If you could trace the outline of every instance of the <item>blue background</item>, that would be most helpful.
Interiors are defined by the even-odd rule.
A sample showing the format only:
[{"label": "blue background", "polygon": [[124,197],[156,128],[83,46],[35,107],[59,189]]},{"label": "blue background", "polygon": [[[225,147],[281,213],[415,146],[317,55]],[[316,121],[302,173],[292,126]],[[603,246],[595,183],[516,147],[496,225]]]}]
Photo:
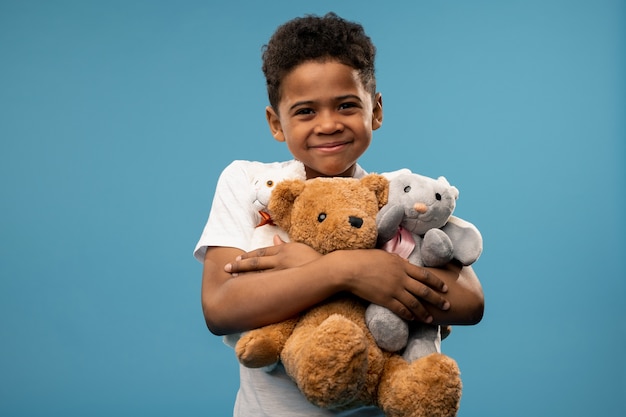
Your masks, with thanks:
[{"label": "blue background", "polygon": [[260,49],[278,24],[305,13],[334,12],[364,25],[378,47],[378,83],[385,104],[385,123],[361,163],[367,170],[380,172],[405,166],[430,176],[444,175],[461,190],[456,214],[477,224],[485,238],[485,252],[475,267],[486,291],[486,316],[477,327],[456,327],[443,349],[459,361],[465,386],[460,416],[626,416],[626,347],[623,207],[626,124],[626,3],[618,0],[419,1],[397,4],[363,1],[273,2],[143,1],[0,1],[0,416],[228,416],[238,383],[236,362],[231,351],[205,329],[200,307],[201,265],[190,256],[207,216],[218,174],[232,159],[281,160],[289,158],[286,148],[271,138],[264,119],[265,91],[260,65]]}]

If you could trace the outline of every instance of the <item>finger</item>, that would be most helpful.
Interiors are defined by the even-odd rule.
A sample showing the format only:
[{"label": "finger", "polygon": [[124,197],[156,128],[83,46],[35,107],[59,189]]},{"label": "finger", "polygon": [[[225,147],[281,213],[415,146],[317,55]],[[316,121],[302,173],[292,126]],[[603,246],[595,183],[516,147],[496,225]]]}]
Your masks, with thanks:
[{"label": "finger", "polygon": [[273,238],[273,242],[275,246],[280,245],[286,243],[277,233]]},{"label": "finger", "polygon": [[448,291],[447,285],[439,278],[428,270],[424,268],[413,265],[409,263],[410,267],[409,274],[412,277],[417,281],[423,284],[440,292],[444,293]]},{"label": "finger", "polygon": [[402,306],[409,314],[409,320],[417,320],[421,322],[427,323],[431,323],[433,320],[433,318],[429,312],[425,308],[421,302],[419,298],[407,292],[401,301]]},{"label": "finger", "polygon": [[415,315],[401,302],[397,300],[393,300],[387,307],[388,308],[399,317],[405,320],[410,321],[415,320]]},{"label": "finger", "polygon": [[234,278],[235,277],[239,275],[235,272],[233,272],[233,263],[227,263],[224,267],[224,271],[231,274]]},{"label": "finger", "polygon": [[241,273],[248,272],[257,271],[265,269],[262,263],[262,257],[257,257],[247,258],[239,257],[235,260],[226,266],[229,267],[226,271],[232,273]]},{"label": "finger", "polygon": [[235,260],[249,259],[259,257],[267,256],[271,255],[270,251],[268,250],[272,247],[263,247],[242,254]]},{"label": "finger", "polygon": [[[422,302],[426,302],[442,310],[448,310],[450,306],[449,302],[439,293],[431,288],[427,286],[416,281],[413,281],[408,289],[409,293],[418,300],[421,307]],[[409,309],[412,305],[408,305]]]}]

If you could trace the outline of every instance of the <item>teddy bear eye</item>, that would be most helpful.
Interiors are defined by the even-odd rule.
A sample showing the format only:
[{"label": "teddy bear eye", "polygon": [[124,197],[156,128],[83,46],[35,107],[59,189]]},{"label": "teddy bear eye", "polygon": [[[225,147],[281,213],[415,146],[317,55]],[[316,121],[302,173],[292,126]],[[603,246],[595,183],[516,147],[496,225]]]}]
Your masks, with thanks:
[{"label": "teddy bear eye", "polygon": [[440,193],[436,193],[435,196],[436,200],[441,200],[442,198],[441,194]]},{"label": "teddy bear eye", "polygon": [[327,217],[326,213],[320,213],[318,216],[318,222],[323,222],[326,218]]},{"label": "teddy bear eye", "polygon": [[411,186],[409,185],[404,188],[404,192],[407,193],[411,191]]},{"label": "teddy bear eye", "polygon": [[274,184],[275,183],[271,180],[269,180],[266,182],[266,186],[271,188]]}]

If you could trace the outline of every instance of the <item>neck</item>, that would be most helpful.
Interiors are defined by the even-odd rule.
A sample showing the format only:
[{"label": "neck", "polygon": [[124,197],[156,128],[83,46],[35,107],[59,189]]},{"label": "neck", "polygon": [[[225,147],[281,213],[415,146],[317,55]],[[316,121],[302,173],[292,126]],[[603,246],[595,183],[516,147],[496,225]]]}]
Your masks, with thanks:
[{"label": "neck", "polygon": [[306,166],[305,167],[306,179],[312,179],[318,177],[353,177],[356,171],[356,164],[354,164],[343,172],[336,174],[326,174],[318,172]]}]

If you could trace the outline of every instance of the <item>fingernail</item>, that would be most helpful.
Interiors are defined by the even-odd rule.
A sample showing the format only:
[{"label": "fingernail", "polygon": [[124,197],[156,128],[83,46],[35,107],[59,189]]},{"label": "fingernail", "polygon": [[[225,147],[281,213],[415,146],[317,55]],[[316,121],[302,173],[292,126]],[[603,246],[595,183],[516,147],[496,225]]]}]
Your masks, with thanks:
[{"label": "fingernail", "polygon": [[227,272],[231,272],[232,268],[232,264],[229,263],[224,266],[224,270]]},{"label": "fingernail", "polygon": [[448,290],[448,288],[446,284],[444,284],[442,288],[442,292],[447,292]]},{"label": "fingernail", "polygon": [[431,323],[433,321],[433,317],[432,316],[428,316],[425,321],[425,323]]},{"label": "fingernail", "polygon": [[448,310],[450,308],[450,304],[447,300],[446,303],[445,301],[442,307],[443,310]]}]

